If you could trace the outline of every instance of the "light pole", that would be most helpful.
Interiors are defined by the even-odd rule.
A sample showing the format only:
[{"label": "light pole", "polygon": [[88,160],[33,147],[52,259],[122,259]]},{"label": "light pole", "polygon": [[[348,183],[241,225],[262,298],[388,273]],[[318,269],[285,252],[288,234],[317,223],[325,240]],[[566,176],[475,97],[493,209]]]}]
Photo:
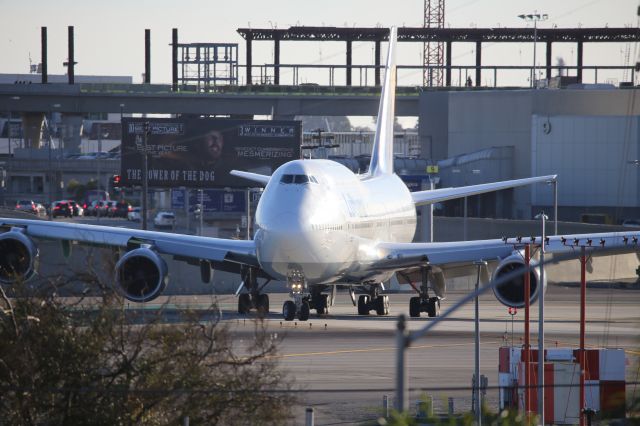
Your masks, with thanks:
[{"label": "light pole", "polygon": [[[97,175],[96,189],[99,195],[100,194],[101,168],[101,164],[102,140],[103,136],[105,139],[108,135],[108,133],[102,129],[102,123],[96,123],[98,130],[97,134],[98,138],[98,152],[96,158],[97,163],[96,167]],[[99,223],[101,214],[100,209],[96,205],[96,219]],[[101,195],[98,196],[102,199]]]},{"label": "light pole", "polygon": [[546,231],[545,226],[548,218],[543,211],[534,217],[541,220],[542,224],[542,232],[540,248],[540,282],[538,290],[539,324],[538,339],[538,407],[539,423],[545,425],[544,414],[544,408],[545,404],[544,397],[544,360],[545,362],[544,352],[544,290],[543,286],[545,281],[545,268],[544,264],[545,260]]},{"label": "light pole", "polygon": [[534,38],[533,61],[533,69],[531,81],[531,86],[536,89],[535,79],[536,81],[536,58],[537,36],[537,21],[546,21],[548,18],[548,14],[538,14],[537,11],[532,14],[521,14],[517,16],[525,21],[529,22],[533,22],[534,26]]},{"label": "light pole", "polygon": [[147,230],[148,202],[148,155],[147,144],[148,136],[150,132],[150,125],[148,121],[145,121],[143,124],[144,137],[143,138],[143,158],[142,195],[142,229]]},{"label": "light pole", "polygon": [[[482,420],[482,406],[480,396],[481,381],[480,370],[480,335],[479,326],[480,328],[479,319],[479,295],[477,294],[475,298],[475,368],[474,393],[474,402],[476,422],[476,426],[481,426]],[[480,260],[473,263],[477,268],[477,278],[475,286],[475,292],[478,293],[482,268],[488,265],[487,261]]]}]

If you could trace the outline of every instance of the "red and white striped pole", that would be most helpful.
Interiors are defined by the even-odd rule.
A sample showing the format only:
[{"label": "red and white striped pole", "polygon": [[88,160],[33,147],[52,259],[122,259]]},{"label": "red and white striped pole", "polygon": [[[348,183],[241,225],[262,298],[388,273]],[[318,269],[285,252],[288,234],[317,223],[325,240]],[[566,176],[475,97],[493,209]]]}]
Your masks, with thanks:
[{"label": "red and white striped pole", "polygon": [[525,402],[524,400],[525,414],[526,418],[528,419],[530,408],[531,410],[530,401],[530,358],[531,360],[530,351],[530,274],[529,270],[530,262],[530,245],[528,244],[524,246],[525,252],[525,263],[524,290],[524,305],[525,309],[524,340],[525,368]]}]

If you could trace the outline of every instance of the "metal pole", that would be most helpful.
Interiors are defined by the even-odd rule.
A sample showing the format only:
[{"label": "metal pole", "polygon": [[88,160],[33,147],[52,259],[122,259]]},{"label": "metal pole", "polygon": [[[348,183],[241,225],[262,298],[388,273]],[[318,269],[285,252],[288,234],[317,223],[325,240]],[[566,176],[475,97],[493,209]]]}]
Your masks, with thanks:
[{"label": "metal pole", "polygon": [[308,407],[306,408],[305,417],[305,426],[314,426],[314,408],[312,407]]},{"label": "metal pole", "polygon": [[204,207],[204,198],[203,189],[200,189],[199,192],[200,198],[199,203],[200,201],[200,230],[199,235],[202,236],[203,234],[203,227]]},{"label": "metal pole", "polygon": [[580,426],[584,426],[585,422],[585,371],[585,332],[586,310],[586,250],[584,246],[581,249],[580,265],[581,263],[581,279],[580,302],[580,355],[579,359],[580,365],[580,397],[579,407],[580,411],[579,416],[579,422]]},{"label": "metal pole", "polygon": [[184,187],[183,189],[184,199],[185,208],[186,220],[186,233],[189,234],[190,232],[190,211],[189,213],[190,207],[189,192],[188,188]]},{"label": "metal pole", "polygon": [[529,322],[530,318],[530,272],[527,271],[530,266],[530,246],[528,243],[525,247],[525,267],[527,268],[524,277],[524,292],[525,314],[525,322],[524,326],[525,330],[524,335],[525,367],[525,399],[524,403],[525,409],[525,415],[527,419],[529,418],[530,402],[530,332],[529,328],[530,324]]},{"label": "metal pole", "polygon": [[[101,167],[101,160],[100,156],[102,149],[102,128],[101,123],[96,123],[98,127],[98,145],[97,150],[98,150],[96,158],[97,163],[96,168],[97,175],[96,176],[96,187],[97,193],[100,194]],[[100,221],[100,209],[96,207],[96,219],[99,224]],[[102,198],[99,194],[99,201]]]},{"label": "metal pole", "polygon": [[11,127],[12,113],[11,109],[9,109],[8,114],[8,124],[7,128],[8,148],[8,152],[10,158],[11,156],[11,142],[12,144],[11,135]]},{"label": "metal pole", "polygon": [[468,197],[464,197],[464,209],[463,228],[463,240],[466,241],[467,239],[467,230],[468,206]]},{"label": "metal pole", "polygon": [[251,219],[250,204],[250,200],[251,188],[247,188],[246,197],[247,214],[246,235],[246,239],[249,240],[252,238],[250,236],[251,232]]},{"label": "metal pole", "polygon": [[[476,294],[475,301],[475,371],[474,394],[474,401],[476,420],[477,426],[481,426],[482,410],[480,400],[480,340],[479,307],[479,296]],[[477,261],[473,264],[477,266],[477,278],[475,288],[476,292],[478,292],[480,280],[481,268],[487,265],[487,261]]]},{"label": "metal pole", "polygon": [[52,141],[50,133],[50,129],[49,122],[51,118],[51,111],[49,114],[49,121],[47,121],[47,129],[49,134],[48,143],[48,165],[49,187],[48,195],[49,209],[49,220],[52,220],[53,216],[52,215],[53,206],[52,205],[52,191],[53,183],[51,159],[52,155],[52,149],[51,145]]},{"label": "metal pole", "polygon": [[532,86],[535,90],[537,87],[536,81],[537,75],[536,62],[536,58],[537,36],[537,19],[534,19],[534,36],[533,67],[533,73]]},{"label": "metal pole", "polygon": [[558,190],[557,186],[558,184],[557,179],[553,181],[554,203],[554,235],[558,235]]},{"label": "metal pole", "polygon": [[541,215],[542,225],[542,238],[540,250],[540,281],[538,291],[538,303],[539,311],[538,316],[539,318],[538,325],[538,407],[539,421],[541,425],[545,425],[544,409],[545,405],[544,394],[544,365],[545,361],[544,350],[545,346],[544,341],[544,290],[543,286],[545,281],[545,268],[544,264],[545,258],[545,246],[546,230],[545,228],[547,216],[542,211]]},{"label": "metal pole", "polygon": [[147,230],[148,202],[148,152],[147,147],[148,135],[150,131],[150,125],[147,120],[143,125],[144,134],[143,143],[143,161],[142,202],[142,229]]},{"label": "metal pole", "polygon": [[[432,202],[430,205],[429,203],[429,224],[430,230],[429,241],[432,242],[434,241],[434,221],[433,219],[434,207]],[[435,183],[431,176],[429,176],[430,188],[433,191],[435,188]]]},{"label": "metal pole", "polygon": [[408,345],[408,338],[406,330],[406,316],[402,313],[398,318],[396,337],[397,354],[396,355],[396,409],[400,412],[408,411],[408,378],[405,363],[406,365],[406,349]]}]

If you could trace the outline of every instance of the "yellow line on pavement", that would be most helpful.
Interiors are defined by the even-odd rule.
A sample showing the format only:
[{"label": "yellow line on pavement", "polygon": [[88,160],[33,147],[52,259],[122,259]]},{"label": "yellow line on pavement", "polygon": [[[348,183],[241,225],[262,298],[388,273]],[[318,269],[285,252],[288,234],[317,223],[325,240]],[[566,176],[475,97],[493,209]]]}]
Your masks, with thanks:
[{"label": "yellow line on pavement", "polygon": [[[281,358],[302,357],[309,356],[332,355],[359,353],[374,352],[389,351],[396,350],[396,346],[385,346],[387,347],[376,348],[354,349],[349,349],[332,351],[312,352],[288,354],[276,355],[269,358]],[[421,349],[445,347],[466,346],[474,345],[474,341],[470,343],[442,344],[425,345],[411,346],[410,349]],[[481,342],[481,345],[494,344],[500,341],[492,341],[486,342]]]}]

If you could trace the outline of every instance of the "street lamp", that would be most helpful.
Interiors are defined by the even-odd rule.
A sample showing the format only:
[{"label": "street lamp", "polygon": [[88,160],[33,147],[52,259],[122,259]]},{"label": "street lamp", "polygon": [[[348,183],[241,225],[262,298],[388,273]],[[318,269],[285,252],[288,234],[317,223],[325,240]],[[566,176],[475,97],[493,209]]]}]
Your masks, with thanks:
[{"label": "street lamp", "polygon": [[533,71],[531,81],[532,88],[536,88],[535,82],[536,76],[536,58],[537,36],[537,21],[546,21],[548,18],[548,14],[540,14],[535,12],[532,14],[521,14],[517,16],[525,21],[529,22],[533,22],[534,26],[534,38],[533,61]]}]

